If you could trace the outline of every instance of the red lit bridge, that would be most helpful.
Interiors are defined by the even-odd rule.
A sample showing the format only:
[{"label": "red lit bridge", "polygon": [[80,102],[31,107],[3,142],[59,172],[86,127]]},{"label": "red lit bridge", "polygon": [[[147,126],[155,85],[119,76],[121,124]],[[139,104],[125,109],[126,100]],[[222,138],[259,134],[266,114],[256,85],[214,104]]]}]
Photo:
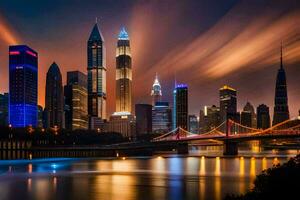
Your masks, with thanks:
[{"label": "red lit bridge", "polygon": [[264,130],[260,129],[253,128],[245,126],[232,120],[228,120],[222,123],[217,127],[208,132],[200,134],[191,133],[179,127],[173,130],[158,137],[154,138],[152,142],[156,143],[167,142],[189,142],[203,140],[209,140],[222,141],[224,145],[224,155],[228,154],[232,155],[237,154],[237,143],[242,141],[262,139],[270,139],[291,138],[295,138],[300,137],[300,121],[297,117],[297,119],[293,119],[287,120],[269,128]]}]

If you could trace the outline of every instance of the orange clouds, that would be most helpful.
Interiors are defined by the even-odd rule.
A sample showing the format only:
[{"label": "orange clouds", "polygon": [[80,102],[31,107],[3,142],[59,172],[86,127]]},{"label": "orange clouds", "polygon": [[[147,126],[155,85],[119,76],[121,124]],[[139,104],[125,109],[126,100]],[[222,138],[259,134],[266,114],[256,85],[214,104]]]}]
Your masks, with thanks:
[{"label": "orange clouds", "polygon": [[18,44],[18,38],[17,40],[16,36],[5,21],[0,15],[0,40],[4,41],[4,43],[6,43],[8,45]]}]

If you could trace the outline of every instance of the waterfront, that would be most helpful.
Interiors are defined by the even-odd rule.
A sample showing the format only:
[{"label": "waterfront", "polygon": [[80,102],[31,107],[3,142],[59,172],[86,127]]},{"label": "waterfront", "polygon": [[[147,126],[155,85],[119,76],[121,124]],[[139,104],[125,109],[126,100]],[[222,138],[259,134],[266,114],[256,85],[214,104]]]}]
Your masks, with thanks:
[{"label": "waterfront", "polygon": [[241,150],[239,156],[231,157],[218,156],[223,153],[216,147],[211,147],[191,148],[189,156],[181,156],[170,154],[159,156],[122,158],[124,157],[102,159],[98,158],[72,159],[57,159],[53,158],[49,159],[9,161],[1,161],[0,174],[0,199],[110,199],[114,200],[121,199],[126,200],[137,199],[222,199],[226,194],[231,193],[237,194],[245,192],[251,188],[256,175],[260,173],[262,170],[270,167],[274,164],[283,163],[300,152],[294,150],[282,151],[268,151],[257,149],[254,144],[254,148]]}]

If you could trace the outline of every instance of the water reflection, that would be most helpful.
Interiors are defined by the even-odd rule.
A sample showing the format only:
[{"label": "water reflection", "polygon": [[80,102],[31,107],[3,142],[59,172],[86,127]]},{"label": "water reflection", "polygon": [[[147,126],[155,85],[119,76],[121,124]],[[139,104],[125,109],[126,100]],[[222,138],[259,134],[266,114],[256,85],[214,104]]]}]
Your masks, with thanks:
[{"label": "water reflection", "polygon": [[[221,199],[228,193],[243,193],[251,188],[256,175],[262,170],[272,166],[272,164],[281,162],[287,158],[280,157],[276,158],[262,157],[238,157],[234,158],[222,157],[203,157],[164,157],[142,158],[129,158],[124,160],[121,158],[109,160],[84,159],[71,162],[61,161],[53,161],[37,163],[33,162],[31,163],[0,166],[1,171],[3,176],[0,176],[0,187],[4,182],[7,188],[9,194],[1,193],[3,199],[71,199],[107,199],[114,200],[141,199],[146,200],[175,199]],[[16,187],[21,191],[18,195],[14,192]],[[10,167],[10,172],[6,171]],[[53,174],[53,170],[57,171]],[[7,184],[8,180],[11,184]]]}]

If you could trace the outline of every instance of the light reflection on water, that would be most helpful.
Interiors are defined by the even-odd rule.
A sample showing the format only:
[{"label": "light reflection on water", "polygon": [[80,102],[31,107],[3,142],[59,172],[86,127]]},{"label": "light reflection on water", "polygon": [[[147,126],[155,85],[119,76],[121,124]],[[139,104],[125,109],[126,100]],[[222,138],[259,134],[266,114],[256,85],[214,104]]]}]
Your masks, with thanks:
[{"label": "light reflection on water", "polygon": [[243,193],[251,188],[256,175],[275,164],[281,163],[286,161],[290,155],[283,154],[276,157],[251,157],[247,156],[233,157],[223,157],[216,156],[212,157],[202,156],[192,157],[194,156],[184,157],[173,156],[165,157],[159,156],[147,158],[105,159],[106,160],[94,159],[70,160],[66,161],[62,160],[54,161],[48,160],[44,162],[34,162],[0,166],[0,199],[109,199],[113,200],[152,199],[213,199],[220,200],[228,193]]}]

